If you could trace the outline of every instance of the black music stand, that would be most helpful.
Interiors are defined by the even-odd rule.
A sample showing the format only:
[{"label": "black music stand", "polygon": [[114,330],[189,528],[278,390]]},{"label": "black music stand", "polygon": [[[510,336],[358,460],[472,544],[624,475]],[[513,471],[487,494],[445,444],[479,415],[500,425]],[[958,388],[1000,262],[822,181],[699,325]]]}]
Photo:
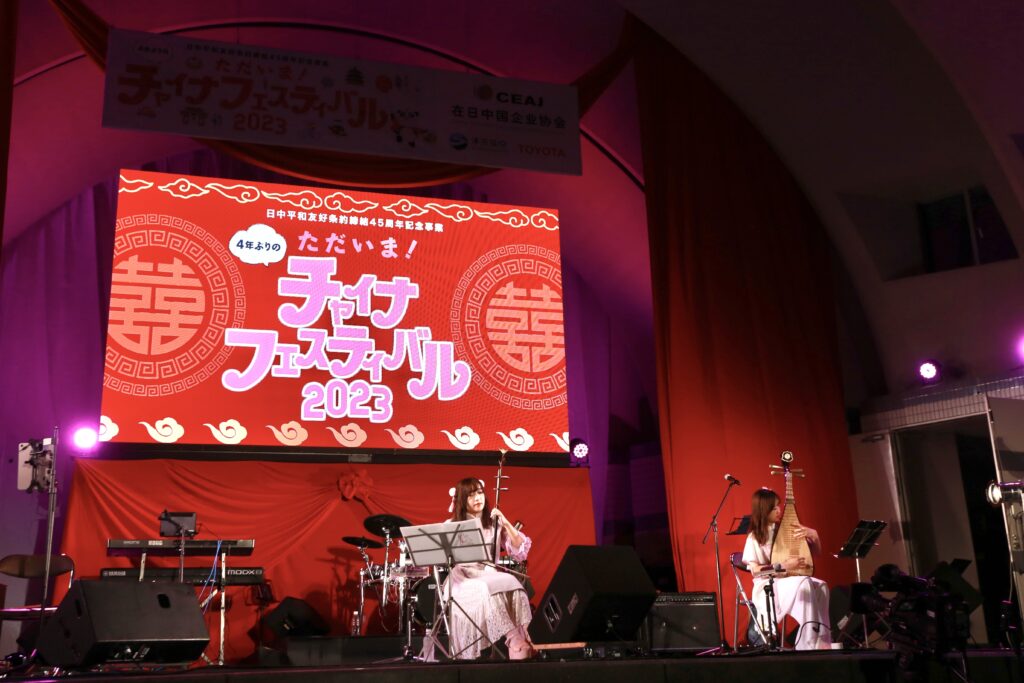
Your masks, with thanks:
[{"label": "black music stand", "polygon": [[[459,609],[480,635],[478,639],[486,639],[486,633],[451,596],[449,587],[444,587],[440,577],[440,567],[447,567],[450,575],[455,564],[485,562],[490,560],[488,544],[484,541],[483,532],[478,519],[401,527],[401,531],[414,565],[423,567],[431,565],[437,593],[433,626],[424,637],[423,656],[424,661],[433,661],[434,647],[439,648],[447,658],[454,659],[463,651],[451,652],[438,641],[436,632],[439,625],[443,625],[450,638],[451,634],[450,611],[452,605]],[[407,641],[404,654],[404,659],[412,659],[411,648],[411,629],[407,629]]]},{"label": "black music stand", "polygon": [[[864,558],[877,543],[878,538],[887,526],[886,522],[878,520],[860,520],[857,525],[841,548],[833,557],[840,558],[853,558],[855,562],[857,579],[858,584],[862,582],[860,563],[860,559]],[[866,648],[868,641],[868,626],[866,616],[863,620],[864,638],[863,644]]]},{"label": "black music stand", "polygon": [[734,517],[730,529],[725,535],[745,535],[749,533],[751,517],[750,515],[745,515],[741,517]]}]

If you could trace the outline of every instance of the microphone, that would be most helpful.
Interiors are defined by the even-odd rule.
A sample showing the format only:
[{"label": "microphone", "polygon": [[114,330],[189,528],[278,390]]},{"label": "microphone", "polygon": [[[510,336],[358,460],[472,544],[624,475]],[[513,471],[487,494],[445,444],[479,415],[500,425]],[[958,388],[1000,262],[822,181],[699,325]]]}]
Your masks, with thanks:
[{"label": "microphone", "polygon": [[733,484],[738,486],[741,485],[741,482],[730,474],[725,474],[723,479],[727,480]]}]

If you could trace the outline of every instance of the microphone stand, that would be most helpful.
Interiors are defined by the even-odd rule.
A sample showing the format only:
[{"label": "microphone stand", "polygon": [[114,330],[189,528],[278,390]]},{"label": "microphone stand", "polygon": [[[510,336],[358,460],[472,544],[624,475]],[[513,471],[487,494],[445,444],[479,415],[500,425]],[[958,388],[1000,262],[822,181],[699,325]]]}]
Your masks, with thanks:
[{"label": "microphone stand", "polygon": [[727,488],[703,538],[702,544],[706,544],[709,536],[713,533],[714,539],[715,562],[716,576],[718,594],[720,651],[727,651],[731,649],[724,636],[724,606],[719,551],[718,517],[732,488],[737,483],[730,479]]}]

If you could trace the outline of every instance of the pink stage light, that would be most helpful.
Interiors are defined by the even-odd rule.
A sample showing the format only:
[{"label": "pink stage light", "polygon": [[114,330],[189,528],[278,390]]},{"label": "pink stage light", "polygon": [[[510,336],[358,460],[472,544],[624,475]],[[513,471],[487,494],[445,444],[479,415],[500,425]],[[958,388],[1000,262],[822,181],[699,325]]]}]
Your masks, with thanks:
[{"label": "pink stage light", "polygon": [[941,378],[941,366],[937,361],[931,360],[923,361],[919,366],[918,373],[923,382],[932,383],[939,381]]},{"label": "pink stage light", "polygon": [[80,451],[88,451],[94,448],[98,442],[98,433],[95,428],[87,426],[83,426],[74,431],[72,439],[75,447]]},{"label": "pink stage light", "polygon": [[1024,364],[1024,335],[1018,341],[1015,348],[1018,358]]},{"label": "pink stage light", "polygon": [[587,443],[581,439],[575,438],[570,441],[570,451],[571,455],[570,462],[570,466],[589,466],[589,447]]}]

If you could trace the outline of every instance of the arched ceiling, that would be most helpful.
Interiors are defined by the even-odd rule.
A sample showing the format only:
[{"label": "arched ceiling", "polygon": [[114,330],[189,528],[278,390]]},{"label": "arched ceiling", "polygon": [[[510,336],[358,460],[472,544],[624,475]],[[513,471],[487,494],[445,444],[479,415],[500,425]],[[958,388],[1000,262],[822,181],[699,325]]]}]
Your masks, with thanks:
[{"label": "arched ceiling", "polygon": [[[1024,4],[1010,0],[993,0],[982,12],[956,0],[822,3],[798,0],[779,3],[661,2],[657,0],[491,3],[456,0],[438,3],[247,0],[140,3],[130,0],[86,0],[86,4],[114,26],[141,30],[186,32],[198,37],[462,70],[465,62],[501,76],[568,83],[613,48],[626,9],[654,27],[715,80],[763,132],[795,174],[818,211],[858,293],[891,390],[905,387],[915,358],[948,354],[979,375],[1002,372],[1014,365],[1012,342],[1024,329],[1014,300],[1022,279],[1020,260],[885,282],[842,198],[863,195],[926,199],[977,181],[989,187],[1019,249],[1024,248],[1024,163],[1010,136],[1024,131],[1024,96],[1016,85],[1024,54],[1015,46],[1024,24]],[[124,166],[135,166],[198,146],[194,141],[172,136],[104,129],[100,126],[102,79],[99,69],[85,59],[47,1],[21,0],[8,191],[4,232],[5,244],[57,205]],[[642,176],[631,72],[627,69],[585,118],[584,175],[577,178],[505,170],[473,183],[492,200],[560,208],[567,259],[620,320],[648,338],[651,325],[650,285],[642,192],[630,176]]]},{"label": "arched ceiling", "polygon": [[843,198],[866,196],[925,202],[974,184],[985,184],[996,202],[1019,252],[1024,246],[1024,160],[1010,137],[1024,129],[1024,98],[1016,85],[1024,57],[1018,43],[1024,24],[1024,5],[1014,0],[998,0],[981,6],[947,0],[932,2],[859,0],[837,3],[791,0],[781,3],[658,2],[654,0],[623,0],[622,5],[657,29],[724,89],[758,126],[787,163],[817,209],[857,290],[879,352],[890,391],[899,392],[914,384],[915,361],[934,356],[960,365],[971,375],[981,377],[1003,373],[1021,364],[1013,349],[1024,330],[1024,316],[1015,302],[1024,276],[1020,259],[885,282]]}]

